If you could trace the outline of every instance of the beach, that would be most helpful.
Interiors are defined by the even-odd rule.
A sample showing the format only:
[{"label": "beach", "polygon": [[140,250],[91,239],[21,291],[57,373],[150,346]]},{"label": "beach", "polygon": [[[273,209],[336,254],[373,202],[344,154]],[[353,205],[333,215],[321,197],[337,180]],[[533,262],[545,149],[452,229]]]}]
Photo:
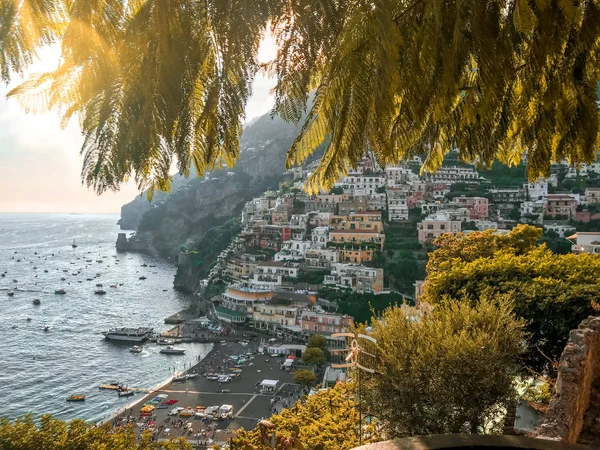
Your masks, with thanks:
[{"label": "beach", "polygon": [[[301,388],[293,383],[293,372],[286,371],[281,368],[284,358],[258,354],[259,340],[255,337],[246,345],[230,341],[223,344],[216,344],[205,358],[185,373],[198,375],[184,381],[174,381],[172,377],[109,419],[116,426],[132,423],[137,433],[149,430],[155,440],[162,440],[184,436],[191,443],[201,447],[226,442],[241,427],[248,429],[254,428],[258,421],[294,403],[301,393]],[[233,417],[216,421],[208,420],[197,417],[183,417],[168,414],[176,407],[184,408],[196,411],[198,407],[220,406],[229,405],[233,406]],[[241,370],[239,376],[226,383],[208,380],[203,374],[216,373],[231,373],[236,364],[231,355],[246,355],[246,362],[238,365]],[[274,393],[262,393],[259,385],[264,379],[279,380]],[[148,416],[140,416],[144,404],[160,396],[155,408]]]}]

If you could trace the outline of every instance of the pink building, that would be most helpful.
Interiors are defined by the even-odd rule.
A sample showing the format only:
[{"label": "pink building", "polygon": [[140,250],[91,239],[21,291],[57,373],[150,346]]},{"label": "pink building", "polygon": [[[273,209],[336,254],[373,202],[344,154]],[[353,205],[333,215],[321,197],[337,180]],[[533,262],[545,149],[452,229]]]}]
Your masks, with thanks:
[{"label": "pink building", "polygon": [[330,334],[343,332],[346,331],[354,324],[352,316],[327,313],[322,313],[308,310],[304,310],[301,315],[300,319],[300,323],[302,331],[312,333]]},{"label": "pink building", "polygon": [[467,208],[469,211],[471,219],[481,219],[488,218],[488,199],[483,197],[470,197],[463,196],[455,198],[455,202],[461,207]]}]

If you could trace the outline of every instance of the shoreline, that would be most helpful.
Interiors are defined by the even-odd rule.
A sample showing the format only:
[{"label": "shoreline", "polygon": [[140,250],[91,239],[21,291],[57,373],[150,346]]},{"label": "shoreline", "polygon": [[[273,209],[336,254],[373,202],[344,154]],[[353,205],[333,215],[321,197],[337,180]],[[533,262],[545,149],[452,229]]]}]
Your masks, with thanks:
[{"label": "shoreline", "polygon": [[139,398],[112,412],[105,418],[95,423],[103,425],[114,420],[124,413],[129,409],[131,409],[147,399],[152,393],[159,391],[173,382],[174,378],[186,374],[197,367],[214,353],[216,347],[215,343],[211,343],[212,347],[203,358],[189,368],[181,372],[175,373],[164,380],[158,383],[145,392]]}]

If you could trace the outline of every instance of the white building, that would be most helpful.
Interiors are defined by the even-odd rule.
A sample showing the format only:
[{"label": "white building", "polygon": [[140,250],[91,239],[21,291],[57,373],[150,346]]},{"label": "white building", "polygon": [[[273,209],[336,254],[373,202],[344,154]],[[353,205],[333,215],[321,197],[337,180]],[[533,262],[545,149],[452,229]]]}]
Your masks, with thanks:
[{"label": "white building", "polygon": [[338,263],[332,265],[332,271],[330,275],[326,275],[323,284],[340,288],[350,289],[356,292],[365,293],[369,292],[376,293],[383,291],[383,269],[378,268],[374,268],[353,264],[344,264]]},{"label": "white building", "polygon": [[426,173],[424,176],[425,180],[429,182],[442,182],[449,183],[469,181],[475,181],[481,179],[478,173],[474,168],[468,167],[451,166],[449,167],[441,167],[434,173]]},{"label": "white building", "polygon": [[409,217],[409,212],[407,202],[408,193],[404,190],[400,188],[387,187],[386,191],[387,195],[388,219],[390,221],[406,221]]},{"label": "white building", "polygon": [[254,272],[254,277],[251,283],[258,285],[262,285],[275,287],[281,285],[283,281],[283,277],[293,278],[297,278],[299,269],[298,264],[288,261],[283,262],[281,261],[268,261],[257,264]]},{"label": "white building", "polygon": [[572,250],[575,253],[585,253],[600,254],[600,232],[578,232],[574,235],[570,236],[569,235],[567,239],[573,243]]},{"label": "white building", "polygon": [[329,239],[329,226],[318,226],[311,231],[311,241],[312,243],[311,248],[316,249],[321,249],[325,248],[327,243]]},{"label": "white building", "polygon": [[306,251],[305,258],[305,263],[308,268],[321,269],[326,269],[331,267],[333,263],[338,263],[340,258],[338,250],[334,249],[318,248],[311,248]]},{"label": "white building", "polygon": [[547,197],[548,193],[548,181],[540,177],[537,181],[526,183],[522,186],[527,190],[528,200],[533,201],[543,200]]},{"label": "white building", "polygon": [[569,225],[547,224],[546,223],[543,227],[545,231],[551,231],[555,232],[561,237],[565,237],[574,232],[575,232],[575,228]]},{"label": "white building", "polygon": [[376,194],[377,189],[385,185],[385,177],[378,175],[366,175],[348,175],[335,183],[335,187],[340,187],[345,191],[343,193],[354,194],[357,189],[364,195]]}]

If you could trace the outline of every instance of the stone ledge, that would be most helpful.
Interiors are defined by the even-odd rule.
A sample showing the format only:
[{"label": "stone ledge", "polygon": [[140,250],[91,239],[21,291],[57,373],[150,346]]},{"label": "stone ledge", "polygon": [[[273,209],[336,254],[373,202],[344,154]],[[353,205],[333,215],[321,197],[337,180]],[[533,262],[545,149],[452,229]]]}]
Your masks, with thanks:
[{"label": "stone ledge", "polygon": [[488,449],[503,450],[517,449],[526,450],[591,450],[592,447],[576,444],[569,444],[564,442],[541,439],[536,439],[518,436],[474,435],[433,435],[431,436],[424,436],[404,438],[370,444],[355,448],[354,450],[448,450],[452,449],[457,450],[484,450]]}]

